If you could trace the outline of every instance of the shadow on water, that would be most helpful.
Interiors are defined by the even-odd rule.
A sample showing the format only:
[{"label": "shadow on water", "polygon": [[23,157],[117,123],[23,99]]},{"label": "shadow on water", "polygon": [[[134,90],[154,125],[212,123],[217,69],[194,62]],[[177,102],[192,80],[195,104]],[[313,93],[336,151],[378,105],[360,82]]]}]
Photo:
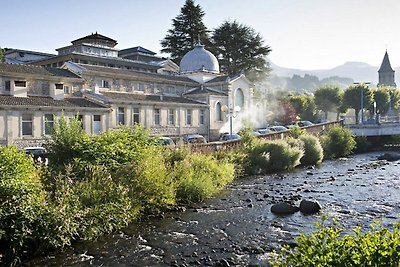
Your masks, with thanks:
[{"label": "shadow on water", "polygon": [[299,212],[289,216],[276,216],[270,212],[271,205],[281,201],[289,201],[298,204],[303,199],[315,199],[321,204],[323,212],[330,218],[337,218],[347,231],[359,224],[366,228],[375,220],[381,220],[385,227],[399,221],[400,207],[399,201],[400,189],[400,162],[390,162],[377,160],[378,153],[368,153],[341,160],[323,162],[321,167],[313,169],[299,169],[291,173],[256,177],[240,180],[229,186],[224,194],[207,202],[179,213],[171,212],[160,218],[153,218],[131,225],[124,230],[103,237],[94,242],[81,242],[63,252],[49,255],[29,261],[25,266],[214,266],[218,263],[222,266],[237,265],[241,266],[266,264],[269,252],[286,244],[293,244],[295,236],[315,230],[314,222],[320,220],[321,214],[305,216]]}]

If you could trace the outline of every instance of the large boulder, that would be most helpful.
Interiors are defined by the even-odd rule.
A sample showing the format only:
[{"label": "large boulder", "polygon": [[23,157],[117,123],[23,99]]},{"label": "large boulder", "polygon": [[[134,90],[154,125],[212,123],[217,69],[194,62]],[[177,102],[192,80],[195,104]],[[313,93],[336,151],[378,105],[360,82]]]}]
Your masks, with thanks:
[{"label": "large boulder", "polygon": [[379,160],[395,161],[400,160],[400,153],[390,152],[392,153],[384,153],[384,154],[379,156],[378,159]]},{"label": "large boulder", "polygon": [[321,208],[320,204],[316,201],[305,200],[303,199],[300,204],[300,211],[305,214],[311,214],[318,213],[321,209]]},{"label": "large boulder", "polygon": [[281,215],[285,215],[292,214],[300,210],[299,209],[299,208],[290,204],[284,202],[280,202],[271,206],[271,212],[275,214]]}]

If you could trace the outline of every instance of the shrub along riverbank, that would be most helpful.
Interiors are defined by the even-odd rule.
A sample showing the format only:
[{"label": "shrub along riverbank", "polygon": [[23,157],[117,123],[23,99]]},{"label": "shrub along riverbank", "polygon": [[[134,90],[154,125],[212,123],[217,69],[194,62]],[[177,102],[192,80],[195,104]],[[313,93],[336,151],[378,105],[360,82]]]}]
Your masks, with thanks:
[{"label": "shrub along riverbank", "polygon": [[243,146],[236,151],[221,151],[211,154],[195,153],[184,147],[176,149],[160,145],[156,138],[150,137],[145,129],[139,126],[108,131],[98,136],[89,136],[84,133],[78,120],[68,121],[62,116],[55,124],[52,140],[47,143],[49,166],[35,166],[30,158],[13,147],[0,147],[0,250],[2,263],[9,265],[18,265],[21,259],[52,249],[64,247],[78,240],[91,240],[110,232],[124,227],[142,216],[162,212],[179,205],[200,202],[217,194],[236,177],[290,170],[300,165],[316,165],[321,163],[324,151],[330,151],[325,157],[338,157],[348,155],[354,147],[355,143],[348,131],[337,127],[324,134],[322,145],[319,138],[305,134],[297,129],[292,131],[292,138],[274,142],[261,142],[252,137],[250,131],[243,130]]}]

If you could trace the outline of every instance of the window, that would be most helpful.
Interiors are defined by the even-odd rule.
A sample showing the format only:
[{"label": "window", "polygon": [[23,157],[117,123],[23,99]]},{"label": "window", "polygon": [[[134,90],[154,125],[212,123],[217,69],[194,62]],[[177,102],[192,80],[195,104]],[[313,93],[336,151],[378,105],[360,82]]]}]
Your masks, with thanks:
[{"label": "window", "polygon": [[95,134],[99,134],[101,130],[101,115],[93,115],[93,133]]},{"label": "window", "polygon": [[125,124],[125,108],[122,107],[118,107],[117,114],[117,123],[120,124]]},{"label": "window", "polygon": [[26,87],[26,81],[16,81],[14,82],[15,86],[16,87]]},{"label": "window", "polygon": [[140,112],[139,108],[133,108],[133,123],[135,124],[139,124],[140,122]]},{"label": "window", "polygon": [[219,101],[216,105],[216,120],[218,121],[222,121],[223,119],[222,115],[222,111],[221,109],[222,107],[220,102]]},{"label": "window", "polygon": [[55,88],[58,89],[63,90],[64,89],[63,84],[55,84]]},{"label": "window", "polygon": [[154,112],[154,125],[160,125],[160,109],[155,109]]},{"label": "window", "polygon": [[204,125],[205,123],[205,110],[203,109],[202,108],[199,112],[199,123],[200,125]]},{"label": "window", "polygon": [[45,114],[44,117],[45,135],[50,135],[52,133],[54,125],[54,115],[52,114]]},{"label": "window", "polygon": [[186,125],[191,125],[192,123],[192,111],[191,109],[187,109],[186,112]]},{"label": "window", "polygon": [[139,83],[138,86],[138,91],[144,91],[145,89],[145,87],[143,83]]},{"label": "window", "polygon": [[104,88],[109,88],[109,82],[105,80],[102,80],[101,83],[101,87]]},{"label": "window", "polygon": [[32,115],[30,114],[23,114],[22,117],[22,135],[25,136],[32,136],[33,132],[33,126]]},{"label": "window", "polygon": [[173,109],[169,109],[168,112],[168,124],[171,125],[175,125],[175,110]]},{"label": "window", "polygon": [[70,94],[71,93],[70,88],[69,86],[65,86],[63,87],[64,91],[64,94]]},{"label": "window", "polygon": [[235,96],[235,106],[240,106],[238,107],[243,108],[244,104],[244,95],[242,89],[238,88],[236,91]]},{"label": "window", "polygon": [[11,86],[11,82],[9,81],[5,81],[5,90],[6,92],[10,92]]},{"label": "window", "polygon": [[76,115],[75,117],[80,123],[80,127],[81,125],[82,129],[84,129],[83,122],[83,115]]}]

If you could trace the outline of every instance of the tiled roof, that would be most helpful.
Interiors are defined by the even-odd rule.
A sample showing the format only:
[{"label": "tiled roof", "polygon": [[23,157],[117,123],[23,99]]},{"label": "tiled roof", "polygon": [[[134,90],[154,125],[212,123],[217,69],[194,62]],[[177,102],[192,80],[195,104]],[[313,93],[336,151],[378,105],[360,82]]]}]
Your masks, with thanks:
[{"label": "tiled roof", "polygon": [[65,69],[46,67],[32,65],[10,64],[4,63],[0,63],[0,74],[2,73],[9,72],[13,73],[30,74],[40,75],[51,76],[63,77],[74,78],[81,78],[78,76],[70,71]]},{"label": "tiled roof", "polygon": [[228,94],[222,91],[206,87],[198,87],[191,90],[184,94],[186,95],[197,94],[201,94],[206,93],[214,95],[228,95]]},{"label": "tiled roof", "polygon": [[224,76],[219,76],[214,78],[214,79],[211,80],[206,82],[207,83],[223,82],[226,82],[229,78],[229,76],[227,75],[222,75]]},{"label": "tiled roof", "polygon": [[102,94],[110,99],[117,100],[132,101],[153,102],[157,102],[161,103],[165,102],[172,103],[193,104],[200,104],[204,105],[205,104],[197,101],[182,97],[177,97],[162,95],[150,95],[142,94],[126,93],[106,92],[102,92]]},{"label": "tiled roof", "polygon": [[100,34],[96,33],[77,39],[73,41],[70,42],[73,43],[73,44],[87,40],[89,41],[96,40],[100,40],[109,42],[114,44],[114,47],[117,43],[117,41],[115,40]]},{"label": "tiled roof", "polygon": [[57,107],[64,108],[62,107],[71,108],[105,108],[105,106],[95,103],[83,98],[66,98],[63,100],[55,100],[50,97],[40,97],[36,96],[22,97],[17,97],[6,95],[0,95],[0,106],[4,105],[11,106],[27,106],[50,107]]},{"label": "tiled roof", "polygon": [[140,46],[136,46],[136,47],[129,48],[120,50],[119,53],[121,55],[132,53],[137,53],[137,52],[146,54],[155,55],[156,53]]},{"label": "tiled roof", "polygon": [[129,75],[133,78],[143,79],[147,80],[152,79],[156,80],[158,82],[164,82],[168,81],[177,82],[183,82],[188,83],[188,86],[195,86],[199,84],[195,82],[189,78],[183,76],[165,75],[163,74],[149,73],[137,71],[124,69],[90,65],[82,64],[77,64],[88,70],[93,71],[103,72],[113,74]]}]

